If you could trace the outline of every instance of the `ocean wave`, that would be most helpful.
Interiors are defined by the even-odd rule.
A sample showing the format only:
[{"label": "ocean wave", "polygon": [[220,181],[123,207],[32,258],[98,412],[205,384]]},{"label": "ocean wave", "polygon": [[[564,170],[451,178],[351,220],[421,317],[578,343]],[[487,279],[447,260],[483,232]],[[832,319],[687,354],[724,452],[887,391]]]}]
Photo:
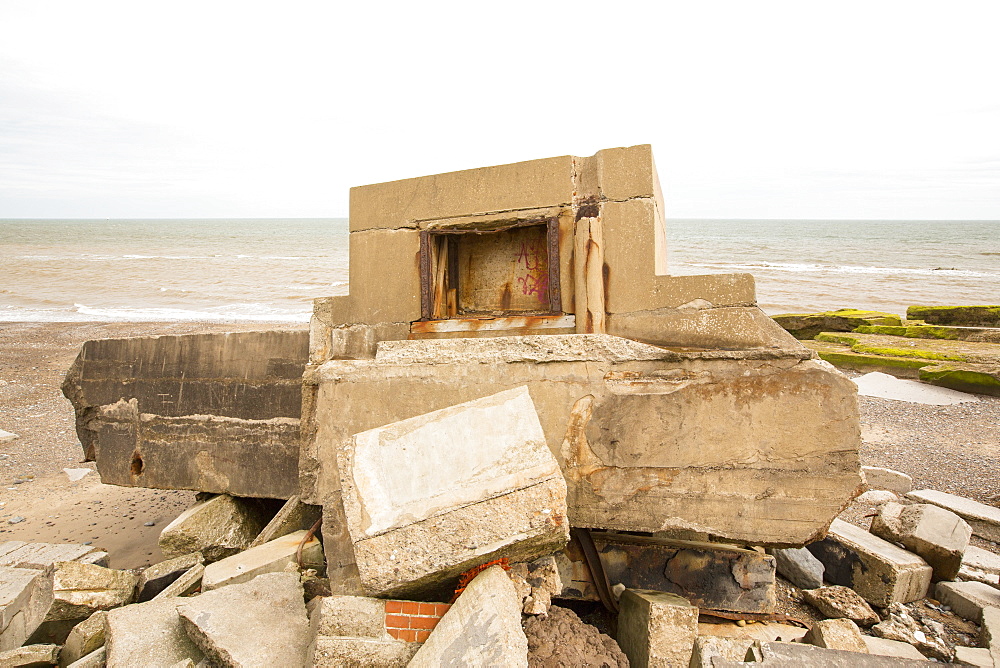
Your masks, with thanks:
[{"label": "ocean wave", "polygon": [[974,277],[997,278],[998,274],[986,272],[945,267],[927,268],[913,268],[841,265],[835,266],[801,263],[774,263],[761,262],[757,263],[685,263],[689,266],[693,267],[753,272],[761,270],[800,273],[866,274],[875,275],[901,275],[928,276],[943,275],[961,277]]},{"label": "ocean wave", "polygon": [[197,310],[160,307],[132,308],[109,308],[91,307],[81,304],[74,304],[75,313],[104,320],[141,322],[180,321],[207,321],[211,322],[224,321],[299,322],[308,322],[312,311],[290,311],[251,303],[249,304],[234,304]]}]

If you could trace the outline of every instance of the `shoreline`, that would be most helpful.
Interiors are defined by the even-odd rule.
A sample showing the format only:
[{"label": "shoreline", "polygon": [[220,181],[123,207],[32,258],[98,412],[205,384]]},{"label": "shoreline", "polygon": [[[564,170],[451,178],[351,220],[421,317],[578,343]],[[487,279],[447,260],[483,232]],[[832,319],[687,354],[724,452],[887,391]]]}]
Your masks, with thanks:
[{"label": "shoreline", "polygon": [[[110,486],[101,484],[93,463],[82,463],[82,449],[76,437],[72,405],[61,395],[60,383],[84,341],[91,339],[277,329],[288,330],[306,329],[307,324],[254,322],[0,322],[0,429],[19,434],[18,438],[0,445],[0,541],[91,542],[109,551],[114,568],[138,568],[161,560],[156,541],[162,528],[193,502],[194,492]],[[892,467],[914,477],[915,488],[927,487],[966,496],[989,504],[1000,489],[1000,397],[979,396],[980,402],[941,406],[930,406],[866,397],[859,398],[863,442],[859,452],[862,465]],[[91,469],[82,479],[72,482],[62,468]],[[9,519],[20,516],[25,520],[11,525]]]}]

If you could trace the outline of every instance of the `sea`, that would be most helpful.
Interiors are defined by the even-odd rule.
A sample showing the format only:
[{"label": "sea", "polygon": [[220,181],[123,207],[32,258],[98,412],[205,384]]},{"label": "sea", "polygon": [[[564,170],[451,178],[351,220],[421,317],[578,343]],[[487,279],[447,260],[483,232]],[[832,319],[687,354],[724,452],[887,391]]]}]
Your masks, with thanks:
[{"label": "sea", "polygon": [[[0,220],[0,321],[207,321],[308,322],[314,298],[348,293],[348,220],[341,218],[316,219],[236,219]],[[679,275],[745,272],[755,275],[759,306],[769,314],[855,308],[881,310],[903,315],[909,305],[1000,304],[1000,221],[814,220],[740,220],[668,219],[668,272]]]}]

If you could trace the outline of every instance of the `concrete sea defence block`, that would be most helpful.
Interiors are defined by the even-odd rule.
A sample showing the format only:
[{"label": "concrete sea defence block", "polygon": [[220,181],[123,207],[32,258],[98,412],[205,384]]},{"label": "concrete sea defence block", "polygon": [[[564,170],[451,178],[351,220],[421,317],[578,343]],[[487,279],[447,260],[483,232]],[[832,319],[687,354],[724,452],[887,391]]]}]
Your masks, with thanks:
[{"label": "concrete sea defence block", "polygon": [[190,595],[196,591],[201,585],[205,570],[204,564],[196,564],[191,568],[184,572],[175,580],[162,590],[155,595],[152,600],[159,600],[167,598]]},{"label": "concrete sea defence block", "polygon": [[139,576],[137,602],[144,602],[150,600],[194,566],[204,563],[203,555],[199,552],[193,552],[155,564],[145,569]]},{"label": "concrete sea defence block", "polygon": [[55,565],[53,580],[54,600],[46,616],[46,621],[70,620],[85,619],[95,612],[122,606],[132,602],[134,598],[139,577],[130,572],[114,570],[94,565],[75,562],[60,562]]},{"label": "concrete sea defence block", "polygon": [[864,635],[862,637],[869,654],[921,661],[925,660],[922,654],[911,644],[904,642]]},{"label": "concrete sea defence block", "polygon": [[378,640],[366,638],[323,636],[318,636],[316,640],[311,665],[317,668],[340,668],[347,666],[362,668],[405,668],[421,645],[420,643],[391,640]]},{"label": "concrete sea defence block", "polygon": [[172,558],[196,552],[201,552],[206,562],[216,561],[246,549],[271,518],[272,513],[265,504],[255,499],[238,498],[223,494],[199,502],[186,510],[163,529],[157,542],[165,557]]},{"label": "concrete sea defence block", "polygon": [[[229,585],[247,582],[263,574],[283,571],[289,564],[295,563],[299,546],[307,532],[298,531],[261,545],[230,556],[205,567],[202,579],[202,589],[208,591]],[[324,561],[321,542],[317,538],[313,537],[302,546],[302,558],[304,567],[322,569]]]},{"label": "concrete sea defence block", "polygon": [[251,543],[249,547],[255,547],[297,531],[310,529],[322,516],[322,507],[314,506],[301,503],[300,497],[296,495],[288,499],[278,512]]},{"label": "concrete sea defence block", "polygon": [[190,639],[184,629],[177,609],[177,598],[167,598],[129,605],[109,611],[106,620],[106,653],[107,668],[131,668],[135,666],[170,666],[190,658],[195,664],[204,658],[203,653]]},{"label": "concrete sea defence block", "polygon": [[1000,306],[994,305],[975,305],[971,306],[910,306],[907,310],[907,320],[922,320],[928,323],[944,325],[982,327],[1000,327]]},{"label": "concrete sea defence block", "polygon": [[904,473],[891,469],[880,467],[862,466],[861,468],[864,481],[868,489],[893,491],[899,494],[905,494],[912,491],[912,477]]},{"label": "concrete sea defence block", "polygon": [[967,548],[971,532],[970,526],[956,514],[942,508],[929,504],[904,505],[890,502],[882,506],[872,521],[870,532],[890,542],[898,543],[920,556],[933,567],[935,580],[954,580],[960,571],[963,555]]},{"label": "concrete sea defence block", "polygon": [[610,314],[607,320],[608,333],[660,346],[733,349],[749,350],[758,349],[784,350],[790,355],[806,359],[810,356],[802,345],[779,327],[756,306],[712,307],[702,308],[662,308],[624,313]]},{"label": "concrete sea defence block", "polygon": [[52,644],[32,644],[9,650],[0,652],[0,666],[7,668],[14,668],[34,666],[47,666],[57,663],[59,654],[59,646]]},{"label": "concrete sea defence block", "polygon": [[971,499],[934,490],[926,489],[909,492],[906,497],[918,503],[929,503],[946,509],[962,517],[970,526],[974,534],[992,542],[1000,542],[1000,508],[980,503]]},{"label": "concrete sea defence block", "polygon": [[772,642],[758,644],[761,657],[759,661],[765,666],[812,667],[821,668],[838,666],[849,666],[853,668],[925,668],[929,662],[922,660],[912,660],[841,650],[820,648],[812,645],[797,643]]},{"label": "concrete sea defence block", "polygon": [[208,658],[221,665],[234,668],[245,666],[284,666],[295,668],[310,666],[310,658],[307,654],[310,641],[309,624],[303,597],[303,589],[297,573],[271,573],[258,576],[249,582],[233,585],[183,600],[177,604],[177,611],[188,635]]},{"label": "concrete sea defence block", "polygon": [[491,566],[477,575],[441,619],[428,639],[417,652],[408,666],[412,668],[421,668],[444,665],[466,665],[527,667],[528,644],[521,623],[521,602],[510,579],[500,566]]},{"label": "concrete sea defence block", "polygon": [[336,449],[354,434],[515,387],[527,385],[549,447],[561,465],[567,482],[571,525],[630,531],[696,530],[734,541],[777,546],[799,546],[819,537],[859,487],[857,450],[860,440],[854,383],[824,365],[777,352],[723,351],[680,353],[605,334],[382,342],[376,359],[331,361],[307,373],[306,385],[316,386],[315,433],[303,446],[300,469],[304,501],[324,504],[328,514],[339,495],[340,474],[336,466]]},{"label": "concrete sea defence block", "polygon": [[[0,567],[45,569],[53,567],[57,562],[76,561],[83,563],[95,563],[106,566],[106,561],[107,554],[98,548],[93,546],[73,544],[33,543],[21,541],[8,541],[0,544]],[[99,563],[103,557],[105,563]]]},{"label": "concrete sea defence block", "polygon": [[980,582],[938,582],[935,589],[935,597],[944,604],[950,606],[954,612],[960,616],[978,623],[982,620],[984,608],[1000,608],[1000,589],[991,586]]},{"label": "concrete sea defence block", "polygon": [[67,665],[66,668],[105,668],[107,655],[106,648],[102,647]]},{"label": "concrete sea defence block", "polygon": [[105,640],[105,620],[107,615],[107,611],[98,611],[75,626],[70,632],[59,654],[60,665],[64,666],[75,662],[79,660],[104,646]]},{"label": "concrete sea defence block", "polygon": [[23,644],[43,621],[53,600],[53,569],[15,568],[0,566],[0,651],[7,651],[18,647]]},{"label": "concrete sea defence block", "polygon": [[84,429],[93,436],[93,454],[103,483],[162,489],[185,489],[250,497],[285,498],[294,494],[296,490],[300,420],[283,417],[255,420],[210,415],[163,416],[139,412],[137,401],[133,399],[93,409]]},{"label": "concrete sea defence block", "polygon": [[777,572],[801,589],[814,589],[823,586],[824,565],[805,548],[788,548],[786,549],[774,549],[769,552],[774,556]]},{"label": "concrete sea defence block", "polygon": [[829,619],[816,622],[803,638],[802,642],[824,648],[842,650],[868,654],[869,650],[857,625],[849,619]]},{"label": "concrete sea defence block", "polygon": [[688,666],[691,660],[698,631],[698,609],[681,596],[662,592],[626,589],[619,601],[620,607],[617,640],[622,649],[628,657],[630,666],[641,668],[649,666]]},{"label": "concrete sea defence block", "polygon": [[525,561],[561,548],[568,539],[564,483],[558,465],[548,448],[528,391],[520,388],[356,434],[338,453],[345,511],[362,584],[367,591],[380,594],[434,588],[475,565],[503,556]]},{"label": "concrete sea defence block", "polygon": [[[595,532],[590,534],[604,565],[605,572],[611,585],[623,584],[628,589],[660,591],[677,594],[702,609],[760,613],[773,613],[776,599],[774,558],[756,551],[722,544],[671,540]],[[568,599],[600,600],[581,550],[574,540],[558,558],[568,575],[561,596]]]},{"label": "concrete sea defence block", "polygon": [[851,588],[840,585],[832,585],[804,591],[803,596],[804,600],[813,606],[828,618],[842,618],[849,619],[861,626],[870,626],[880,622],[880,617],[871,607],[866,600]]},{"label": "concrete sea defence block", "polygon": [[924,560],[866,531],[839,519],[834,519],[827,538],[806,547],[825,565],[825,579],[835,584],[850,587],[873,605],[885,607],[894,602],[906,603],[923,598],[926,594],[931,581],[932,569]]},{"label": "concrete sea defence block", "polygon": [[963,558],[963,564],[970,567],[983,572],[996,575],[1000,574],[1000,555],[994,553],[972,545],[970,545],[966,548]]}]

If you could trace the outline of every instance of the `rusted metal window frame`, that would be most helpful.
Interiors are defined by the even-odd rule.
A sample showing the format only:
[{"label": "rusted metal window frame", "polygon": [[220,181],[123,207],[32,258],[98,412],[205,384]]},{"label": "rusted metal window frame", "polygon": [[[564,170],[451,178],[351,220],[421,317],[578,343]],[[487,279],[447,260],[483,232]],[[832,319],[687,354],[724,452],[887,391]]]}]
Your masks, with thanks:
[{"label": "rusted metal window frame", "polygon": [[[421,321],[440,319],[432,317],[434,281],[431,272],[431,245],[433,237],[444,235],[460,236],[465,235],[481,235],[505,232],[516,228],[546,226],[549,309],[548,315],[559,315],[563,314],[562,307],[560,280],[559,234],[558,218],[552,217],[492,226],[438,228],[420,230],[419,260],[421,313]],[[457,253],[449,256],[449,262],[457,262]],[[452,275],[458,275],[455,270]]]}]

